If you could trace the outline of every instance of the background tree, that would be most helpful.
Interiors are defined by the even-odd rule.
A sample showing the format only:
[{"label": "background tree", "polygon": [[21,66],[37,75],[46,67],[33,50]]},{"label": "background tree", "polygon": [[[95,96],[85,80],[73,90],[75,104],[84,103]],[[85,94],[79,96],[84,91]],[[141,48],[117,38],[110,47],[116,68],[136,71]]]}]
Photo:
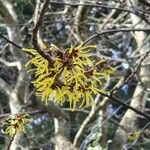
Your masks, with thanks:
[{"label": "background tree", "polygon": [[[149,18],[150,16],[150,3],[146,0],[92,0],[94,1],[82,0],[78,1],[68,0],[59,1],[55,0],[0,0],[0,80],[0,116],[1,120],[0,145],[0,149],[6,148],[14,150],[18,148],[27,149],[46,149],[69,150],[74,149],[87,150],[103,149],[120,150],[125,149],[146,150],[150,149],[149,144],[150,133],[149,128],[150,121],[149,108],[150,104],[149,100],[150,84],[150,66],[149,62],[150,44],[149,38],[150,26]],[[89,107],[77,108],[72,111],[67,101],[61,106],[49,101],[47,106],[39,97],[34,96],[36,90],[31,82],[36,78],[33,73],[27,73],[25,66],[26,62],[32,57],[21,50],[21,47],[36,49],[42,56],[46,56],[40,46],[40,38],[48,45],[52,43],[59,47],[67,48],[71,45],[75,46],[83,41],[85,45],[94,44],[97,46],[96,50],[91,51],[91,58],[97,61],[104,60],[115,69],[111,77],[106,80],[102,87],[98,87],[108,92],[108,94],[99,93],[96,97],[92,95],[94,99],[95,103],[91,103]],[[29,114],[32,121],[26,128],[26,133],[18,133],[12,138],[4,134],[4,121],[13,114]],[[99,72],[107,66],[99,66]]]}]

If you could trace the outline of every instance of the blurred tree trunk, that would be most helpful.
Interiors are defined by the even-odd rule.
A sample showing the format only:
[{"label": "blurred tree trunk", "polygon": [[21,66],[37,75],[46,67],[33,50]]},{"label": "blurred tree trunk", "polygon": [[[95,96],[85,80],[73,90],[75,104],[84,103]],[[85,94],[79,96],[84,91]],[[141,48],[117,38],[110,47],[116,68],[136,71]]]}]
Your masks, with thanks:
[{"label": "blurred tree trunk", "polygon": [[[16,113],[20,112],[26,101],[26,96],[28,91],[28,87],[29,83],[27,74],[24,68],[25,56],[21,50],[11,45],[10,46],[10,50],[13,56],[16,60],[17,61],[18,77],[17,82],[13,89],[11,89],[9,95],[8,94],[9,99],[9,103],[10,109],[12,114],[16,114]],[[8,35],[8,38],[15,43],[19,45],[21,45],[21,40],[22,38],[20,33],[19,30],[18,22],[16,13],[15,12],[13,6],[11,2],[7,0],[0,0],[0,15],[2,18],[4,23],[5,23]],[[12,141],[10,149],[12,150],[16,150],[18,146],[19,141],[21,137],[21,134],[16,134],[16,135],[13,141]],[[7,90],[6,88],[5,90]]]},{"label": "blurred tree trunk", "polygon": [[[121,120],[120,125],[124,127],[125,130],[119,127],[117,130],[113,141],[112,144],[111,150],[122,150],[127,141],[127,133],[135,131],[138,129],[137,124],[137,114],[134,112],[130,110],[126,110],[128,111],[126,112]],[[145,103],[145,96],[146,92],[143,90],[146,88],[148,88],[150,81],[149,75],[150,75],[149,69],[149,65],[146,65],[146,62],[148,62],[149,58],[147,57],[142,64],[142,65],[139,72],[139,76],[141,80],[141,82],[140,81],[138,82],[133,95],[130,105],[135,108],[141,111],[144,106],[143,106]],[[136,41],[139,52],[138,52],[141,56],[141,57],[148,51],[150,47],[149,48],[148,41],[142,48],[141,46],[143,42],[147,37],[146,33],[144,32],[134,32],[134,37]],[[131,18],[133,26],[136,28],[144,28],[146,27],[144,22],[139,18],[133,14],[131,14]],[[136,0],[131,0],[132,4],[136,7],[138,4]],[[140,83],[142,82],[142,84]]]},{"label": "blurred tree trunk", "polygon": [[60,133],[56,134],[51,140],[55,145],[55,150],[77,150],[70,141],[70,140],[65,137],[65,136]]}]

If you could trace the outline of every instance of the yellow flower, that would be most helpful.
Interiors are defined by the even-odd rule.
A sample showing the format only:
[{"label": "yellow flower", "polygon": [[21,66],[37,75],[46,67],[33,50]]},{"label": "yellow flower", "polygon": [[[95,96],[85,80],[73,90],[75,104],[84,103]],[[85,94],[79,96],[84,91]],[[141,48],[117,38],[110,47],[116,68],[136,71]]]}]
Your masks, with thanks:
[{"label": "yellow flower", "polygon": [[52,100],[57,103],[62,105],[67,100],[70,104],[71,108],[81,107],[85,105],[89,106],[91,101],[94,101],[92,97],[100,92],[106,92],[99,89],[103,82],[100,78],[107,79],[112,71],[107,62],[103,60],[97,63],[93,60],[91,58],[90,50],[97,47],[94,45],[83,46],[82,43],[76,47],[71,46],[70,48],[65,49],[60,49],[56,46],[52,44],[50,46],[46,46],[42,43],[43,48],[51,57],[53,64],[52,64],[33,49],[27,49],[23,48],[24,51],[32,53],[35,56],[26,64],[26,68],[31,63],[33,67],[30,71],[35,71],[35,80],[32,82],[36,89],[36,95],[41,97],[41,99],[47,103],[48,100]]},{"label": "yellow flower", "polygon": [[136,131],[132,132],[129,132],[127,135],[127,137],[128,141],[132,142],[136,140],[137,140],[140,135],[140,131]]},{"label": "yellow flower", "polygon": [[13,136],[18,132],[25,132],[25,125],[29,123],[31,120],[29,119],[28,118],[29,115],[28,114],[22,115],[24,116],[20,115],[16,114],[18,115],[13,116],[15,117],[8,118],[5,122],[6,127],[7,127],[5,131],[5,134],[8,134],[9,136]]}]

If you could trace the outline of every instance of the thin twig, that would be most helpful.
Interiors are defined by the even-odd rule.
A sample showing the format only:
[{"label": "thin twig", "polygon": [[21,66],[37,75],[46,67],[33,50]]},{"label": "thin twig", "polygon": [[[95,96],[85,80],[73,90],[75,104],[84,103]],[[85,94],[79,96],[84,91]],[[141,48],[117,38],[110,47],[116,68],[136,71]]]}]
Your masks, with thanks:
[{"label": "thin twig", "polygon": [[139,63],[136,67],[136,68],[124,82],[123,84],[118,87],[117,87],[110,92],[113,92],[117,90],[120,89],[131,80],[134,75],[138,72],[140,68],[142,63],[145,59],[150,53],[150,50],[146,52],[144,56],[140,59]]},{"label": "thin twig", "polygon": [[119,100],[119,99],[112,95],[112,93],[108,94],[102,93],[98,93],[101,94],[103,96],[107,97],[109,100],[113,102],[123,106],[124,108],[129,109],[144,117],[148,120],[150,121],[150,115],[146,113],[142,112],[131,106]]},{"label": "thin twig", "polygon": [[7,42],[20,49],[22,49],[22,47],[13,42],[8,39],[2,34],[0,34],[1,37],[7,41]]},{"label": "thin twig", "polygon": [[150,7],[150,3],[145,0],[138,0],[139,2],[149,7]]},{"label": "thin twig", "polygon": [[[32,115],[40,113],[46,113],[46,111],[40,110],[36,110],[32,111],[24,112],[19,112],[16,114],[25,115],[23,114],[28,114]],[[0,118],[5,118],[12,115],[16,115],[14,114],[10,113],[6,113],[4,114],[0,114]]]},{"label": "thin twig", "polygon": [[150,32],[150,28],[139,28],[135,29],[131,28],[120,28],[118,29],[108,29],[101,32],[99,32],[90,37],[86,40],[84,41],[83,45],[84,45],[90,41],[100,36],[101,35],[106,34],[110,34],[118,32],[126,32],[137,31],[141,32],[140,31],[144,32],[143,31],[147,32],[145,31]]},{"label": "thin twig", "polygon": [[7,145],[7,150],[10,150],[10,148],[15,137],[16,133],[16,130],[10,141],[9,142],[8,147]]}]

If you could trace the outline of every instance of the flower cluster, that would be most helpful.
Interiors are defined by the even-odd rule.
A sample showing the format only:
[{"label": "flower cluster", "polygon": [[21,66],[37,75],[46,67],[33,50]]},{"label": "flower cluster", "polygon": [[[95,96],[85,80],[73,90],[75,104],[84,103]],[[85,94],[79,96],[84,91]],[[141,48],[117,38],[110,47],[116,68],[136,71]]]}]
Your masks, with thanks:
[{"label": "flower cluster", "polygon": [[100,90],[100,86],[103,82],[103,79],[105,79],[109,76],[112,71],[107,62],[107,61],[103,60],[97,63],[91,59],[89,51],[93,48],[95,48],[95,45],[84,46],[81,44],[76,47],[71,47],[67,49],[60,49],[55,46],[53,44],[49,46],[43,46],[45,51],[50,55],[53,61],[50,62],[41,56],[36,50],[32,49],[27,49],[23,48],[24,51],[32,53],[34,56],[26,65],[32,64],[34,69],[30,69],[35,71],[35,80],[33,83],[36,89],[36,95],[41,97],[41,99],[45,101],[52,100],[62,105],[65,101],[69,101],[70,107],[74,109],[76,106],[81,107],[84,105],[89,106],[91,101],[93,100],[93,96],[101,92],[105,92]]},{"label": "flower cluster", "polygon": [[30,121],[30,119],[28,119],[28,115],[27,114],[25,115],[17,115],[19,114],[15,115],[14,117],[8,118],[5,122],[6,127],[5,134],[8,134],[9,136],[13,136],[18,132],[25,132],[25,125],[29,123]]}]

